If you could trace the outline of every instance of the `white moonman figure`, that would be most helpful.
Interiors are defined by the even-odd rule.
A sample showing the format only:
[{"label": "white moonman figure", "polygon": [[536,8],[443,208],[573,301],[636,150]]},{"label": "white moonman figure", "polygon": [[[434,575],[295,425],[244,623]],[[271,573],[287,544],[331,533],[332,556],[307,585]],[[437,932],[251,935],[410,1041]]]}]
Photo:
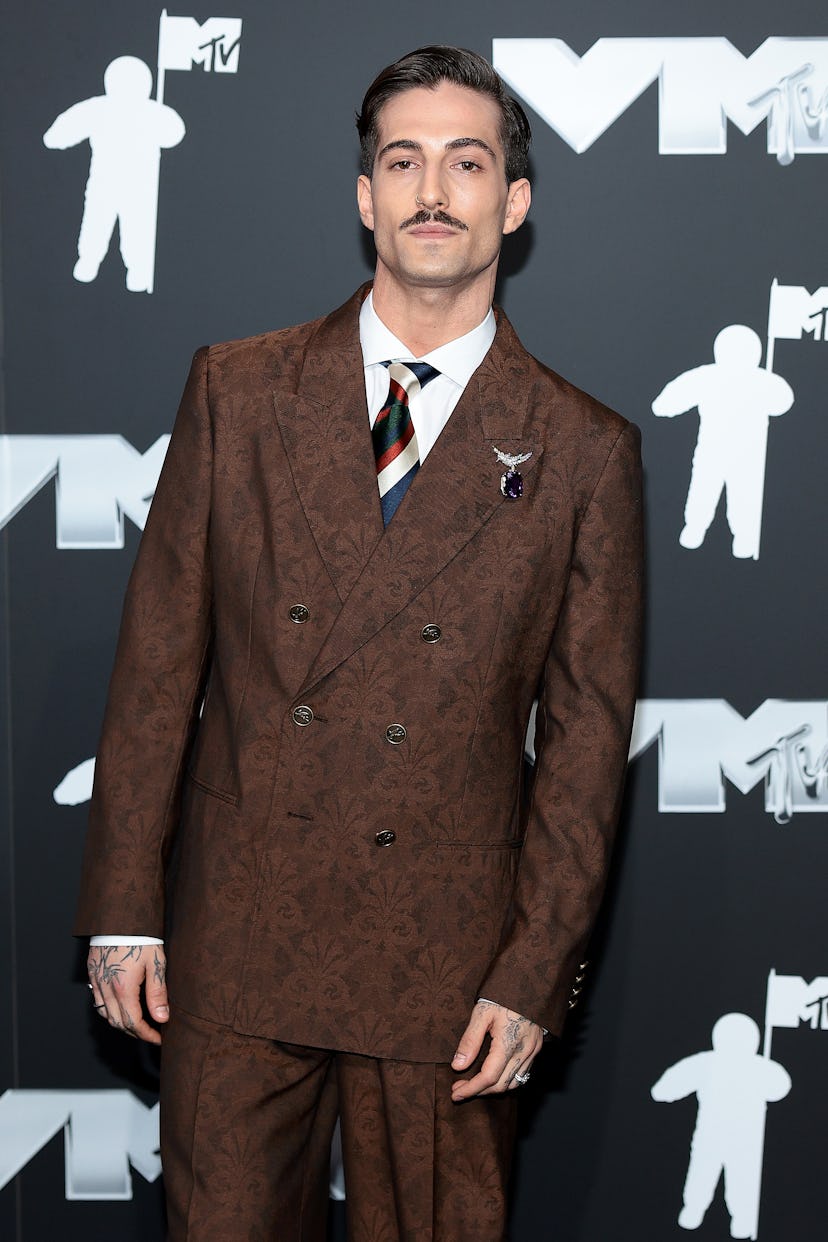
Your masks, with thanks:
[{"label": "white moonman figure", "polygon": [[120,250],[126,269],[126,289],[135,292],[152,292],[153,282],[160,159],[161,150],[179,144],[185,135],[185,123],[174,109],[151,98],[152,72],[143,61],[130,55],[114,59],[104,72],[104,94],[80,101],[59,115],[42,139],[48,148],[66,149],[88,139],[92,151],[74,275],[78,281],[93,282],[108,250],[115,224],[119,224]]},{"label": "white moonman figure", "polygon": [[669,1067],[650,1090],[655,1101],[673,1102],[695,1093],[698,1100],[698,1112],[678,1224],[688,1231],[699,1228],[713,1199],[720,1177],[724,1173],[724,1198],[731,1220],[731,1238],[755,1239],[757,1235],[767,1103],[783,1099],[791,1089],[791,1078],[781,1065],[758,1054],[760,1035],[758,1026],[747,1014],[729,1013],[719,1019],[712,1030],[712,1049],[692,1055]]},{"label": "white moonman figure", "polygon": [[713,344],[714,362],[686,371],[666,385],[651,406],[655,416],[673,417],[698,407],[700,426],[684,514],[685,524],[678,541],[684,548],[698,548],[703,542],[718,505],[722,490],[726,489],[727,519],[733,539],[732,549],[734,557],[758,560],[759,553],[769,417],[786,413],[794,402],[794,392],[783,378],[761,367],[762,343],[758,335],[748,326],[735,324],[723,328]]}]

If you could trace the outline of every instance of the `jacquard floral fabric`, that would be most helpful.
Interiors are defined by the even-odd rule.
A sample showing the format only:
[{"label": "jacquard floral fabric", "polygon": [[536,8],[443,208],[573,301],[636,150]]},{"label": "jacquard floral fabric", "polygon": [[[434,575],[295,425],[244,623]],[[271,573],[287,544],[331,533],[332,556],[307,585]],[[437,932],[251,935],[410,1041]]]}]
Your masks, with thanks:
[{"label": "jacquard floral fabric", "polygon": [[[476,997],[483,995],[559,1032],[600,901],[625,770],[639,659],[642,540],[638,430],[528,356],[501,312],[494,342],[386,531],[382,526],[357,329],[362,289],[336,313],[310,324],[197,352],[129,587],[98,759],[77,931],[167,935],[173,1000],[191,1012],[239,1031],[306,1045],[418,1061],[449,1061]],[[536,777],[527,810],[521,787],[524,737],[534,697],[539,696]],[[522,498],[503,497],[496,450],[524,455]],[[391,726],[403,725],[403,740],[388,740]],[[422,637],[426,626],[439,627],[437,642]]]}]

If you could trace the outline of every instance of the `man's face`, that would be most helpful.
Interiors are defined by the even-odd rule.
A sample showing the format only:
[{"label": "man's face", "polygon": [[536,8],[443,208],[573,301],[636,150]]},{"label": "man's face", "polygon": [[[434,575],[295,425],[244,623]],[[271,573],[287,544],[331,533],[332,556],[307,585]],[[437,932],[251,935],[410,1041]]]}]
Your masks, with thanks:
[{"label": "man's face", "polygon": [[391,98],[380,111],[378,147],[372,177],[359,176],[358,201],[362,221],[374,234],[379,266],[404,285],[424,287],[450,287],[493,277],[503,237],[520,226],[529,207],[529,186],[525,178],[507,185],[504,168],[504,153],[499,133],[500,110],[490,97],[445,81],[435,89],[411,88]]}]

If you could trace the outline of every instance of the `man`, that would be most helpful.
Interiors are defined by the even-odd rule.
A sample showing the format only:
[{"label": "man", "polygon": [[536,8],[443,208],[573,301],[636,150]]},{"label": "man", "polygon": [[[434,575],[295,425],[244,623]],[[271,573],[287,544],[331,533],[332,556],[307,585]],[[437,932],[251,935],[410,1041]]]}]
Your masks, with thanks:
[{"label": "man", "polygon": [[[521,226],[529,206],[527,119],[485,60],[455,48],[421,48],[383,71],[368,90],[358,122],[363,160],[357,203],[378,250],[374,284],[318,322],[197,353],[130,584],[100,751],[78,933],[139,932],[156,945],[102,935],[89,953],[93,1002],[111,1023],[157,1043],[138,1001],[143,983],[150,1017],[165,1026],[162,1059],[162,1153],[173,1239],[323,1238],[327,1158],[337,1110],[341,1119],[351,1241],[486,1242],[503,1237],[516,1086],[525,1082],[546,1030],[556,1034],[581,987],[585,949],[602,888],[626,763],[638,663],[641,539],[639,432],[532,359],[491,303],[502,237]],[[531,800],[522,786],[524,739],[537,696],[536,771]],[[169,935],[169,1004],[165,983],[165,881],[170,853],[175,874]]]}]

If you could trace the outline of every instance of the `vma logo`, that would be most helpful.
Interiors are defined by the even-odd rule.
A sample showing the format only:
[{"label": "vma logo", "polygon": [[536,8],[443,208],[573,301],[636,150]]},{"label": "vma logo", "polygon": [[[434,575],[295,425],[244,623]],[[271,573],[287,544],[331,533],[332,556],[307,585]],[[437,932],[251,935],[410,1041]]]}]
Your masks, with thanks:
[{"label": "vma logo", "polygon": [[143,455],[120,435],[0,435],[0,530],[54,477],[55,481],[56,511],[56,545],[58,549],[123,549],[125,515],[143,530],[171,435],[161,435]]},{"label": "vma logo", "polygon": [[130,1200],[132,1196],[131,1165],[149,1182],[155,1181],[161,1173],[159,1150],[159,1105],[147,1107],[127,1089],[78,1091],[60,1090],[7,1090],[0,1098],[0,1190],[5,1186],[63,1129],[65,1148],[65,1196],[67,1200]]},{"label": "vma logo", "polygon": [[163,102],[167,71],[189,71],[197,66],[205,72],[220,74],[237,73],[243,20],[236,18],[210,18],[202,23],[191,17],[170,16],[163,9],[159,22],[156,98],[152,99],[153,73],[143,60],[128,55],[115,58],[103,74],[104,93],[74,103],[57,117],[42,138],[48,148],[63,150],[88,141],[91,157],[73,274],[76,280],[88,284],[96,279],[117,223],[121,255],[126,269],[127,291],[153,293],[161,150],[177,146],[185,137],[185,123],[176,110]]},{"label": "vma logo", "polygon": [[581,58],[560,39],[493,39],[493,64],[505,80],[574,151],[581,155],[656,81],[659,86],[659,153],[683,155],[722,154],[727,151],[727,120],[747,135],[763,122],[767,124],[767,151],[788,166],[796,155],[828,152],[828,39],[771,37],[746,57],[726,37],[689,38],[600,38]]},{"label": "vma logo", "polygon": [[798,702],[768,699],[745,720],[725,699],[672,700],[646,699],[637,704],[629,760],[634,760],[657,741],[659,761],[659,812],[720,813],[726,811],[726,780],[745,795],[762,780],[765,788],[765,809],[781,824],[789,823],[794,813],[828,812],[828,701]]}]

